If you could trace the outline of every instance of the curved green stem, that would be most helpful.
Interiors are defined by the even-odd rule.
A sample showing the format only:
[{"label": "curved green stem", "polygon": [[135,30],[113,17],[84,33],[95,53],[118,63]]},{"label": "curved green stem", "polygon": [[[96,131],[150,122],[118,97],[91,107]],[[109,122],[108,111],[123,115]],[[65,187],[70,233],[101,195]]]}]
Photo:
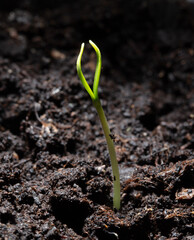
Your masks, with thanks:
[{"label": "curved green stem", "polygon": [[80,52],[77,59],[77,69],[78,75],[82,83],[86,90],[89,94],[97,111],[103,130],[107,143],[110,157],[113,175],[113,207],[117,209],[118,211],[120,208],[120,180],[118,164],[116,157],[116,154],[114,145],[113,141],[111,137],[110,131],[107,120],[102,107],[100,101],[98,97],[98,89],[99,81],[101,70],[101,54],[99,49],[90,39],[89,43],[91,44],[95,51],[97,56],[97,64],[94,79],[93,87],[93,91],[92,91],[85,78],[82,72],[81,67],[81,60],[83,53],[84,47],[84,43],[82,43],[81,47]]},{"label": "curved green stem", "polygon": [[107,143],[110,157],[113,175],[113,207],[117,209],[118,211],[120,208],[120,179],[118,163],[116,158],[116,154],[113,140],[112,140],[110,131],[107,120],[102,107],[99,99],[93,102],[93,103],[98,113],[103,130]]}]

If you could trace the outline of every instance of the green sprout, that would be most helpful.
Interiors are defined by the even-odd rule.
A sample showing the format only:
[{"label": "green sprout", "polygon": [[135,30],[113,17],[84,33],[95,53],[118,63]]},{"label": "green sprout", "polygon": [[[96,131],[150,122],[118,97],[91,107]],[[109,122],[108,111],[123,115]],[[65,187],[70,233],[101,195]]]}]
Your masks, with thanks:
[{"label": "green sprout", "polygon": [[94,49],[96,53],[97,57],[97,63],[96,68],[93,85],[93,91],[92,91],[83,74],[81,68],[81,59],[83,54],[84,48],[84,43],[82,43],[81,47],[80,52],[77,59],[77,72],[80,79],[84,87],[90,96],[92,100],[93,104],[97,111],[103,130],[107,143],[110,157],[113,175],[113,208],[120,209],[120,180],[118,164],[116,157],[116,154],[114,144],[111,135],[107,120],[102,107],[100,100],[98,96],[98,88],[101,70],[101,54],[99,48],[90,40],[89,42]]}]

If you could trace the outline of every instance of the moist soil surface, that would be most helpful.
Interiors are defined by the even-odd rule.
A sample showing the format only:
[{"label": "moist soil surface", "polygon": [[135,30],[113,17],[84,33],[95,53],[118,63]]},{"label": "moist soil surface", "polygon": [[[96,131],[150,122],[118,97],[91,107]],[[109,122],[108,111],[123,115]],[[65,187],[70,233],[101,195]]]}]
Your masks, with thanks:
[{"label": "moist soil surface", "polygon": [[[50,1],[40,4],[36,1],[19,1],[12,7],[1,3],[0,20],[0,239],[104,239],[139,240],[156,239],[165,240],[194,239],[193,222],[194,176],[193,172],[194,160],[194,83],[194,30],[193,5],[184,1],[106,1],[92,2],[82,0],[76,3],[68,1],[62,4],[59,0],[54,6]],[[77,76],[75,64],[82,42],[87,42],[91,38],[101,49],[103,66],[99,89],[99,95],[113,135],[120,169],[121,191],[121,208],[118,212],[112,208],[112,176],[107,146],[97,114],[87,93],[83,88]],[[90,45],[86,44],[82,61],[83,72],[88,82],[92,85],[96,62],[96,55]]]}]

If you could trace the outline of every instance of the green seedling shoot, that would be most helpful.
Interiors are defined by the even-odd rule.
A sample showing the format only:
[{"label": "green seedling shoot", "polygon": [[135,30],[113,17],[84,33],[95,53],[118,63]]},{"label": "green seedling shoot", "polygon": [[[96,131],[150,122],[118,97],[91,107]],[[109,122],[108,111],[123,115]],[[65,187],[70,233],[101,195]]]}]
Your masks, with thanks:
[{"label": "green seedling shoot", "polygon": [[118,211],[120,208],[120,180],[118,164],[116,157],[116,154],[114,144],[111,135],[107,120],[102,107],[100,100],[98,96],[98,88],[101,70],[101,54],[99,48],[90,40],[89,42],[94,49],[96,53],[97,57],[97,63],[96,68],[93,85],[93,92],[86,80],[82,72],[81,65],[81,59],[83,54],[84,48],[84,43],[82,43],[81,47],[80,52],[77,59],[77,72],[80,79],[84,87],[90,96],[92,100],[93,104],[97,111],[103,130],[107,143],[110,157],[113,175],[113,208],[117,209]]}]

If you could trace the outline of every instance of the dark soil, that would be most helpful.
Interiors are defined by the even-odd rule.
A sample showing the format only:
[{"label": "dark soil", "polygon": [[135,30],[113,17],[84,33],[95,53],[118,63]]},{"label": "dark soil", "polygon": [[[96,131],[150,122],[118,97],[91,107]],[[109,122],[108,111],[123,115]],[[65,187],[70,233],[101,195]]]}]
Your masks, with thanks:
[{"label": "dark soil", "polygon": [[[117,1],[55,1],[41,1],[7,1],[0,2],[0,181],[0,239],[10,240],[19,239],[74,239],[139,240],[156,239],[165,240],[194,239],[193,225],[194,173],[194,38],[194,5],[185,1]],[[121,174],[122,205],[121,210],[117,212],[112,209],[112,175],[107,147],[97,115],[90,98],[81,85],[76,72],[75,63],[82,42],[87,42],[90,38],[101,48],[103,65],[99,94],[112,131],[115,136],[115,145]],[[95,53],[88,44],[85,48],[82,64],[85,77],[92,84],[95,67]]]}]

